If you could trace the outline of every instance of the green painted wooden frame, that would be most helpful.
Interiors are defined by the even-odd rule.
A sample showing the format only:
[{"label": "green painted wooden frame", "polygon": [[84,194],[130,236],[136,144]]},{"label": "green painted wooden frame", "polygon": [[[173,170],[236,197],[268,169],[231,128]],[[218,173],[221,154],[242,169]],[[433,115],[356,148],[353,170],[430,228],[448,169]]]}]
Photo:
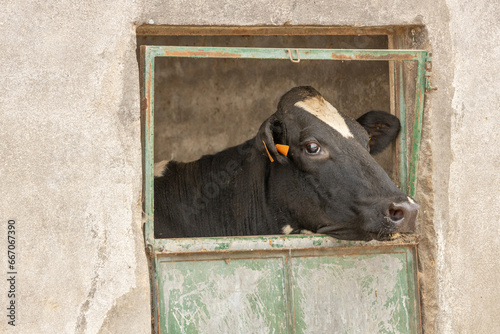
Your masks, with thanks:
[{"label": "green painted wooden frame", "polygon": [[[416,236],[408,236],[403,240],[396,240],[383,242],[375,241],[367,242],[338,240],[325,235],[279,235],[277,236],[257,236],[163,239],[162,244],[157,246],[154,261],[155,268],[153,304],[155,311],[155,333],[163,333],[176,332],[168,328],[167,313],[167,308],[163,299],[165,282],[165,273],[160,269],[162,265],[170,265],[176,262],[215,261],[226,261],[227,263],[244,259],[259,259],[282,258],[284,265],[283,272],[286,292],[288,296],[293,295],[292,291],[293,287],[292,260],[299,258],[330,257],[344,258],[355,257],[388,255],[397,255],[405,259],[406,264],[403,275],[402,289],[407,293],[407,297],[402,302],[407,313],[408,334],[421,334],[420,304],[417,277],[417,247],[418,241]],[[286,333],[301,333],[296,327],[300,321],[295,314],[295,307],[292,300],[286,300],[287,310],[283,321],[286,322]]]},{"label": "green painted wooden frame", "polygon": [[[219,58],[260,59],[297,61],[301,60],[331,60],[354,61],[417,61],[415,103],[415,114],[412,147],[409,160],[407,149],[406,104],[401,102],[400,107],[401,128],[400,143],[401,152],[399,157],[400,173],[399,187],[411,196],[415,195],[417,176],[417,170],[420,147],[423,109],[426,84],[426,63],[431,60],[426,50],[391,50],[381,49],[373,50],[351,49],[302,49],[205,47],[159,46],[141,46],[141,56],[143,76],[143,108],[145,113],[144,122],[144,196],[146,220],[145,233],[147,245],[153,248],[162,243],[161,239],[155,240],[153,231],[154,185],[154,83],[155,61],[157,57]],[[399,91],[403,95],[403,88]],[[402,77],[402,68],[399,73]]]},{"label": "green painted wooden frame", "polygon": [[[408,264],[408,283],[412,296],[412,301],[408,305],[413,329],[419,333],[421,329],[420,324],[418,286],[416,280],[416,249],[417,241],[415,237],[405,243],[391,242],[364,242],[342,241],[321,235],[225,237],[217,238],[155,239],[153,218],[154,212],[154,86],[155,58],[161,57],[222,58],[260,59],[297,61],[312,60],[369,61],[417,61],[415,104],[415,114],[412,144],[409,160],[407,149],[406,103],[404,101],[404,88],[401,80],[400,95],[400,115],[402,126],[400,140],[401,153],[399,157],[400,173],[399,186],[411,196],[415,195],[417,176],[417,164],[419,154],[425,89],[430,87],[426,74],[426,65],[431,59],[426,50],[413,50],[307,49],[259,48],[203,47],[159,46],[141,46],[142,106],[144,113],[143,146],[144,158],[144,186],[145,242],[151,256],[153,269],[152,274],[152,302],[155,315],[155,330],[159,333],[162,329],[160,292],[158,285],[160,262],[177,255],[188,254],[194,259],[206,257],[208,252],[214,256],[232,257],[243,252],[261,251],[272,252],[286,252],[290,257],[294,250],[311,250],[324,248],[342,253],[347,249],[359,253],[402,252],[407,254]],[[396,74],[402,78],[402,66]]]}]

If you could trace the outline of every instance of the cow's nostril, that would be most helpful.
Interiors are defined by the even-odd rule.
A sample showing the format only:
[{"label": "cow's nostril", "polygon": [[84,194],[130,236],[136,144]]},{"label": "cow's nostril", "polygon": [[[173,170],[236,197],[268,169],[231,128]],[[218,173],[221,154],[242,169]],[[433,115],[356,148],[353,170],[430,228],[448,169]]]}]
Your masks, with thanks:
[{"label": "cow's nostril", "polygon": [[388,220],[394,224],[395,231],[404,233],[413,232],[415,231],[415,224],[417,213],[418,213],[419,205],[409,198],[409,200],[404,202],[394,203],[390,204],[387,212],[388,216]]},{"label": "cow's nostril", "polygon": [[395,222],[396,222],[404,218],[404,214],[403,210],[399,209],[390,209],[389,212],[390,219]]}]

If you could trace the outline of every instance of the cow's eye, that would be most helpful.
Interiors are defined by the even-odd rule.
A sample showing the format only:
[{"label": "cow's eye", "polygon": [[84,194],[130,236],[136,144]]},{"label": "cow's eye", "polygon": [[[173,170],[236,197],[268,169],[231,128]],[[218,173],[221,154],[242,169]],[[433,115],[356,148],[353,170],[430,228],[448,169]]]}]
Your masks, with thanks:
[{"label": "cow's eye", "polygon": [[311,142],[306,144],[306,149],[309,154],[317,154],[319,153],[321,149],[319,145],[317,143]]}]

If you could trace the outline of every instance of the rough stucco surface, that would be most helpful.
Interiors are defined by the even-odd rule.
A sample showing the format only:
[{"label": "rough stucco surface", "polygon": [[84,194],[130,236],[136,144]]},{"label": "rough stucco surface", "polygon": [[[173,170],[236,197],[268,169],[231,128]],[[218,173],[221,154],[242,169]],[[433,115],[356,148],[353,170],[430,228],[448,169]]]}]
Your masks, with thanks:
[{"label": "rough stucco surface", "polygon": [[[423,238],[436,246],[423,249],[420,254],[428,260],[422,276],[424,299],[424,328],[426,333],[487,333],[500,327],[499,308],[499,216],[496,201],[500,196],[498,172],[499,158],[497,126],[500,122],[498,24],[499,5],[497,1],[356,1],[343,0],[306,2],[286,1],[162,1],[138,2],[117,0],[100,3],[48,1],[21,5],[11,0],[0,7],[0,83],[1,155],[0,252],[6,251],[6,220],[13,217],[17,221],[18,269],[18,326],[13,330],[1,316],[0,331],[24,333],[145,333],[150,331],[148,274],[141,233],[141,175],[138,74],[135,53],[134,23],[141,24],[151,19],[157,24],[260,25],[344,25],[367,26],[425,24],[433,54],[433,84],[439,88],[427,97],[419,189],[430,191],[416,196],[423,208],[420,223],[425,226]],[[6,306],[6,285],[2,285],[0,302]],[[1,270],[6,271],[6,257],[2,256]]]},{"label": "rough stucco surface", "polygon": [[500,123],[500,81],[498,75],[500,71],[499,25],[500,5],[499,1],[475,2],[447,1],[450,9],[450,27],[455,69],[452,85],[455,90],[452,102],[451,133],[451,146],[452,162],[450,168],[449,191],[449,212],[448,221],[442,221],[438,242],[440,260],[439,267],[439,276],[442,281],[439,296],[439,304],[442,310],[438,322],[440,332],[473,333],[485,333],[495,331],[500,327],[500,309],[498,284],[500,277],[498,254],[500,254],[500,216],[498,201],[500,193],[500,157],[498,145],[500,138],[498,127]]},{"label": "rough stucco surface", "polygon": [[[0,66],[1,75],[0,114],[2,132],[0,142],[1,157],[0,208],[2,222],[1,253],[6,253],[6,223],[8,218],[16,220],[17,234],[17,333],[98,333],[108,316],[119,317],[131,333],[149,333],[150,327],[149,288],[147,266],[141,234],[141,160],[138,69],[135,57],[134,14],[137,10],[133,3],[117,1],[100,6],[78,1],[66,2],[50,1],[2,5],[0,20],[1,37]],[[1,284],[2,313],[0,331],[13,331],[6,321],[6,284]],[[120,301],[128,296],[134,312],[112,312],[124,306]],[[2,255],[2,273],[8,268]]]},{"label": "rough stucco surface", "polygon": [[[297,64],[289,61],[271,61],[267,60],[160,58],[155,61],[155,161],[169,160],[186,161],[196,160],[204,154],[212,154],[245,141],[255,136],[260,126],[276,109],[280,96],[294,86],[310,85],[317,89],[334,107],[354,119],[371,110],[381,110],[390,111],[389,76],[389,62],[374,62],[303,61]],[[200,38],[192,37],[141,37],[137,42],[146,45],[191,45],[267,47],[327,48],[343,48],[348,49],[363,48],[370,49],[387,48],[388,36],[267,36],[249,37],[205,36]],[[388,173],[392,175],[394,150],[390,147],[380,154],[374,157]]]}]

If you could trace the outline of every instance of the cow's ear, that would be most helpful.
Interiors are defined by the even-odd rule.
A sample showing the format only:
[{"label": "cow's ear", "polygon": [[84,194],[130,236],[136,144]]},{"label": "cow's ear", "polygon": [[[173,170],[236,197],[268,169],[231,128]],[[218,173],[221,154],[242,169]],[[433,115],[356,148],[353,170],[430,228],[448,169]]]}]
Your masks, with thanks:
[{"label": "cow's ear", "polygon": [[280,163],[287,163],[288,161],[286,156],[278,152],[276,144],[286,145],[286,127],[284,122],[280,120],[274,115],[272,115],[262,124],[259,130],[258,134],[256,138],[256,144],[262,152],[265,152],[265,155],[272,161],[276,160]]},{"label": "cow's ear", "polygon": [[400,130],[400,123],[398,118],[386,112],[378,111],[371,111],[356,119],[365,129],[370,137],[369,145],[370,145],[370,154],[376,154],[380,152],[396,139]]}]

